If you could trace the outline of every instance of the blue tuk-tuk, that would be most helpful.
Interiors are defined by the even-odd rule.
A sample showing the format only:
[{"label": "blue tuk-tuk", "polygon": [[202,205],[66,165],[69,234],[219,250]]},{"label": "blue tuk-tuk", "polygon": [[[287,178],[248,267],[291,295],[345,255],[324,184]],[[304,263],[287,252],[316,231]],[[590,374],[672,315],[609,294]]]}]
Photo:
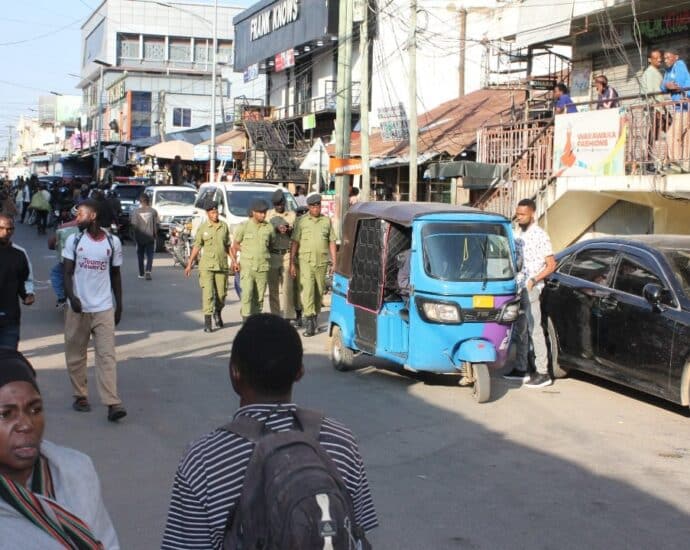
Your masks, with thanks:
[{"label": "blue tuk-tuk", "polygon": [[478,403],[490,400],[490,380],[489,365],[503,363],[510,343],[510,328],[519,313],[516,284],[516,251],[510,221],[504,217],[476,209],[436,203],[409,203],[369,202],[356,204],[345,216],[342,243],[334,276],[330,317],[331,357],[334,367],[339,370],[348,370],[353,367],[354,356],[361,353],[391,361],[412,372],[452,373],[461,375],[460,386],[473,386],[473,393]]}]

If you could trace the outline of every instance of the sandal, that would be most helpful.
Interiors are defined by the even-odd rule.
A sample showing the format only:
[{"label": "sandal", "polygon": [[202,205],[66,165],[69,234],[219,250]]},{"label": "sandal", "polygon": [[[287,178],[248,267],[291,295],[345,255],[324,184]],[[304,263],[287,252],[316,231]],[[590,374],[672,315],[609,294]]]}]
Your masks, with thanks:
[{"label": "sandal", "polygon": [[76,397],[73,403],[72,407],[75,411],[80,412],[91,412],[91,407],[89,402],[86,397]]},{"label": "sandal", "polygon": [[112,405],[108,406],[108,415],[107,417],[110,422],[115,422],[123,418],[127,415],[127,410],[120,404]]}]

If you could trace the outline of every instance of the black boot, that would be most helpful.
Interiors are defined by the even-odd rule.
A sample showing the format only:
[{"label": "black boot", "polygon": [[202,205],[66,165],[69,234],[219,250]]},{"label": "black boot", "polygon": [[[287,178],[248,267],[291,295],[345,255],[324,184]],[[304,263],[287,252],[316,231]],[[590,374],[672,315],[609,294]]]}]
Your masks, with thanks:
[{"label": "black boot", "polygon": [[204,318],[204,332],[209,333],[213,332],[212,331],[212,316],[210,315],[205,315]]},{"label": "black boot", "polygon": [[299,328],[303,327],[303,325],[302,310],[295,310],[296,312],[296,317],[292,322],[293,326]]},{"label": "black boot", "polygon": [[310,316],[305,318],[305,330],[303,333],[303,337],[313,337],[316,333],[316,316]]},{"label": "black boot", "polygon": [[220,309],[215,311],[214,316],[214,321],[216,325],[217,328],[223,328],[224,324],[223,325],[223,320],[221,316],[221,311]]}]

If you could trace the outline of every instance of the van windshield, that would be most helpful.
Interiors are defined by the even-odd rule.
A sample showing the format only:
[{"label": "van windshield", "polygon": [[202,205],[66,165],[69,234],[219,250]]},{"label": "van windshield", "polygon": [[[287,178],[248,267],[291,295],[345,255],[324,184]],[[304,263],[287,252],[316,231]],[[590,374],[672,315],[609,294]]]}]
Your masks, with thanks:
[{"label": "van windshield", "polygon": [[513,278],[515,273],[509,242],[505,227],[501,224],[483,223],[434,223],[423,226],[422,233],[423,252],[425,272],[433,278],[448,281],[486,281],[509,280]]},{"label": "van windshield", "polygon": [[[272,197],[275,190],[271,189],[265,190],[233,190],[227,191],[227,201],[230,213],[234,216],[241,217],[247,217],[252,202],[256,199],[262,199],[268,205],[269,209],[273,207],[272,202]],[[286,193],[287,200],[286,205],[288,211],[295,210],[295,201],[291,194]]]},{"label": "van windshield", "polygon": [[196,194],[191,188],[189,191],[176,190],[170,191],[158,191],[156,198],[156,203],[159,207],[167,204],[186,205],[194,205]]}]

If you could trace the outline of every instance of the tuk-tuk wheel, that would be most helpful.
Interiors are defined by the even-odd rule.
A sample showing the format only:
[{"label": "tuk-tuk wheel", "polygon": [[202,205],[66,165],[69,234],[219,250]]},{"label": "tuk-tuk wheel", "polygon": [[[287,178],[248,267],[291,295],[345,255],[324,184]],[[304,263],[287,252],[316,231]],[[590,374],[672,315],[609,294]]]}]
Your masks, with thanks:
[{"label": "tuk-tuk wheel", "polygon": [[478,403],[483,403],[490,400],[491,383],[488,365],[483,363],[472,364],[472,366],[474,373],[473,396]]},{"label": "tuk-tuk wheel", "polygon": [[334,368],[339,371],[347,371],[353,369],[354,359],[354,351],[343,344],[341,330],[339,326],[335,325],[332,330],[331,344],[331,358]]}]

